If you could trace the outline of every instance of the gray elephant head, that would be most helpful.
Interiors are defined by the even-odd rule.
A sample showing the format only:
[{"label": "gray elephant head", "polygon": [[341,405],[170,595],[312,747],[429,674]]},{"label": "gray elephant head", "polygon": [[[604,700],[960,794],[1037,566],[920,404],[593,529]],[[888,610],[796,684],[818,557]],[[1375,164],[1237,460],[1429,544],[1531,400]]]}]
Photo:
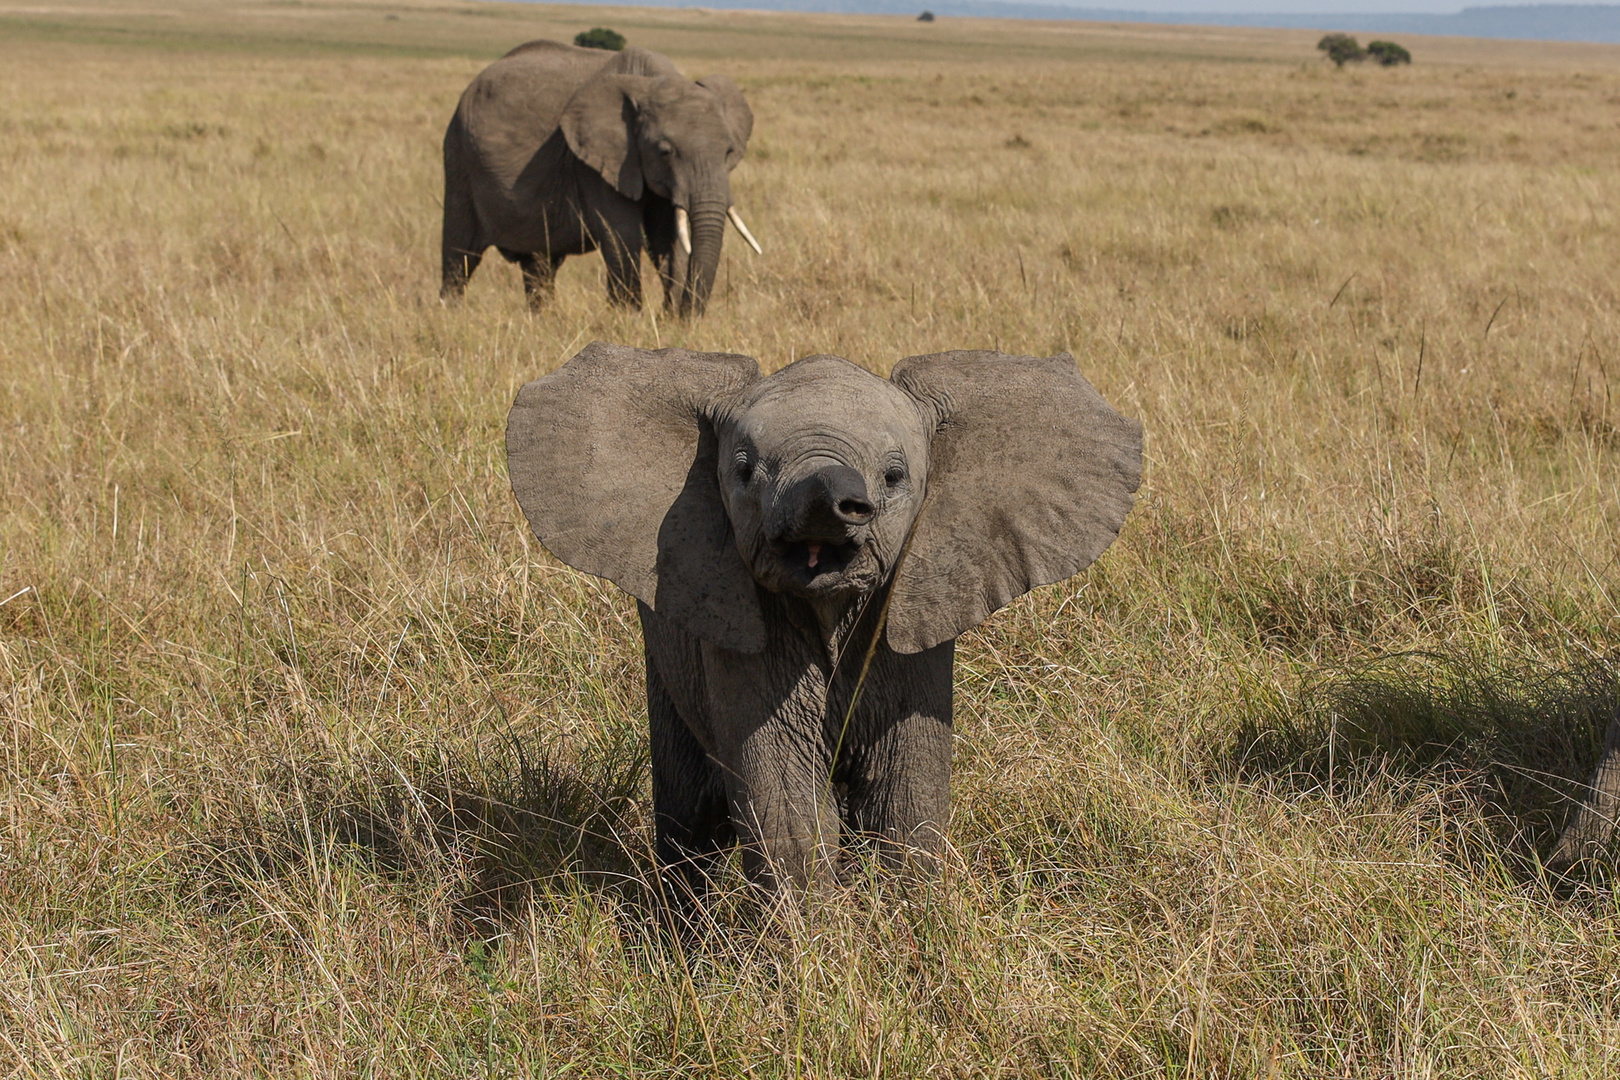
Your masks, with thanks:
[{"label": "gray elephant head", "polygon": [[663,56],[629,48],[580,87],[568,102],[559,125],[570,149],[625,197],[640,201],[647,189],[673,204],[681,243],[676,257],[680,313],[701,313],[713,286],[727,217],[732,207],[728,175],[744,157],[753,126],[753,116],[738,86],[723,75],[692,81],[678,74]]},{"label": "gray elephant head", "polygon": [[1064,354],[1044,359],[985,352],[949,352],[903,359],[886,380],[834,356],[809,356],[763,379],[754,360],[738,355],[641,350],[595,342],[557,371],[522,388],[508,418],[507,445],[512,486],[538,538],[565,563],[613,582],[697,637],[734,652],[758,652],[766,640],[759,590],[802,598],[825,612],[893,581],[886,632],[892,650],[909,655],[951,640],[1024,592],[1081,571],[1113,541],[1132,505],[1141,467],[1141,426],[1114,413]]}]

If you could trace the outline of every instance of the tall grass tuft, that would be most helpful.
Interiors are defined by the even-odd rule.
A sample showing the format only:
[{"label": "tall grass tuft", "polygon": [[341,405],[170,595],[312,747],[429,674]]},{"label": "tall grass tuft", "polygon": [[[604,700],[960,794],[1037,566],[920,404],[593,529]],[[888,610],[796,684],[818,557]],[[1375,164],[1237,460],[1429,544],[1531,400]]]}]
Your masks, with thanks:
[{"label": "tall grass tuft", "polygon": [[1483,657],[1452,657],[1418,652],[1377,658],[1346,670],[1312,676],[1297,697],[1245,715],[1233,731],[1232,756],[1242,774],[1279,776],[1292,786],[1349,797],[1376,784],[1444,785],[1466,793],[1497,822],[1499,832],[1489,849],[1492,858],[1511,853],[1520,864],[1535,866],[1577,807],[1590,799],[1587,783],[1611,725],[1620,714],[1620,659],[1612,655],[1557,669],[1508,665]]}]

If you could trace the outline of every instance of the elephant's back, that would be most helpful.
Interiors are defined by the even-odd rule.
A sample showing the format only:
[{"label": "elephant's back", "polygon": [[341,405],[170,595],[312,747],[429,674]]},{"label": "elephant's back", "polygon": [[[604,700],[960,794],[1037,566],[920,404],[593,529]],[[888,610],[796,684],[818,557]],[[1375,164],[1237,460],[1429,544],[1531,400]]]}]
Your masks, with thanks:
[{"label": "elephant's back", "polygon": [[539,58],[549,58],[558,62],[585,62],[597,68],[612,58],[613,53],[605,50],[584,48],[548,39],[535,39],[516,46],[501,57],[495,64],[518,57]]},{"label": "elephant's back", "polygon": [[557,129],[566,103],[581,84],[613,58],[614,54],[542,40],[522,44],[483,70],[464,91],[456,115],[474,159],[489,173],[513,180],[540,147]]}]

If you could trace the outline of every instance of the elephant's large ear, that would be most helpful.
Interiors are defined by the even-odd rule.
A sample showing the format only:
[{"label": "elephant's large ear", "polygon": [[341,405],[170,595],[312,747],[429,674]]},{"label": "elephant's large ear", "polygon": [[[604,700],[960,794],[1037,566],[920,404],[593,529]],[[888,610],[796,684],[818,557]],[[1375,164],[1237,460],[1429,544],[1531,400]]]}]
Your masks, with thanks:
[{"label": "elephant's large ear", "polygon": [[636,119],[640,102],[656,80],[652,77],[604,70],[592,76],[571,97],[564,109],[560,126],[570,149],[625,197],[638,200],[643,194],[643,175],[636,135]]},{"label": "elephant's large ear", "polygon": [[735,143],[734,153],[728,153],[727,162],[728,169],[735,168],[744,155],[753,128],[753,115],[740,88],[728,76],[714,75],[697,80],[698,84],[716,95],[721,105],[723,117]]},{"label": "elephant's large ear", "polygon": [[895,585],[887,625],[888,642],[897,652],[914,653],[959,636],[1025,591],[1069,577],[1095,560],[1116,537],[1133,503],[1141,472],[1142,432],[1140,424],[1117,414],[1080,373],[1068,353],[1044,359],[970,350],[906,358],[894,367],[891,379],[918,399],[925,414],[934,420],[924,503]]},{"label": "elephant's large ear", "polygon": [[511,486],[538,539],[564,563],[611,581],[700,638],[735,651],[756,652],[763,647],[764,627],[754,581],[737,550],[721,498],[717,473],[718,446],[712,418],[720,404],[759,376],[757,362],[745,356],[669,349],[650,351],[594,342],[554,373],[523,386],[508,416],[506,443]]}]

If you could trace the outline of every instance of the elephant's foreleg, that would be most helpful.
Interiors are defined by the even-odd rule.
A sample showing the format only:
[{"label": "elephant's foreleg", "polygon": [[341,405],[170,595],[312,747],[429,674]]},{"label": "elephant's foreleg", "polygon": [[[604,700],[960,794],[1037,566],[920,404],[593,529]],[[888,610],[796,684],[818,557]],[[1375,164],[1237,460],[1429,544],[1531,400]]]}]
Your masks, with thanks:
[{"label": "elephant's foreleg", "polygon": [[517,259],[521,272],[526,299],[530,310],[538,312],[553,293],[556,273],[566,256],[530,253],[521,255]]},{"label": "elephant's foreleg", "polygon": [[441,299],[451,303],[461,298],[470,277],[479,264],[487,244],[481,235],[476,213],[469,194],[447,182],[441,241]]},{"label": "elephant's foreleg", "polygon": [[653,262],[661,283],[666,311],[675,311],[680,301],[681,283],[685,277],[688,257],[678,242],[673,203],[658,197],[651,197],[644,203],[643,226],[646,249]]},{"label": "elephant's foreleg", "polygon": [[718,767],[712,762],[680,716],[651,657],[647,667],[647,694],[650,729],[651,766],[656,838],[656,856],[667,901],[678,907],[705,891],[715,860],[736,842],[729,816],[725,786]]},{"label": "elephant's foreleg", "polygon": [[916,654],[898,655],[883,645],[876,653],[867,688],[849,730],[847,761],[839,763],[838,774],[847,781],[849,793],[848,817],[853,831],[874,843],[883,866],[914,877],[934,876],[942,853],[950,806],[949,781],[952,744],[952,682],[954,642],[946,642]]},{"label": "elephant's foreleg", "polygon": [[678,245],[672,251],[655,260],[663,287],[664,309],[668,312],[676,312],[680,306],[690,258]]},{"label": "elephant's foreleg", "polygon": [[922,878],[936,875],[949,814],[949,781],[952,735],[949,721],[925,714],[914,714],[884,730],[874,742],[858,749],[849,774],[849,816],[854,830],[877,842],[879,858],[885,867]]},{"label": "elephant's foreleg", "polygon": [[639,309],[642,301],[641,270],[642,243],[638,225],[633,233],[610,232],[597,240],[606,268],[609,299],[613,303]]},{"label": "elephant's foreleg", "polygon": [[726,779],[732,823],[743,850],[744,866],[749,876],[775,892],[790,884],[803,888],[833,878],[842,825],[827,778],[827,764],[822,755],[808,752],[813,743],[800,732],[789,732],[777,718],[750,733],[737,755],[727,755]]}]

